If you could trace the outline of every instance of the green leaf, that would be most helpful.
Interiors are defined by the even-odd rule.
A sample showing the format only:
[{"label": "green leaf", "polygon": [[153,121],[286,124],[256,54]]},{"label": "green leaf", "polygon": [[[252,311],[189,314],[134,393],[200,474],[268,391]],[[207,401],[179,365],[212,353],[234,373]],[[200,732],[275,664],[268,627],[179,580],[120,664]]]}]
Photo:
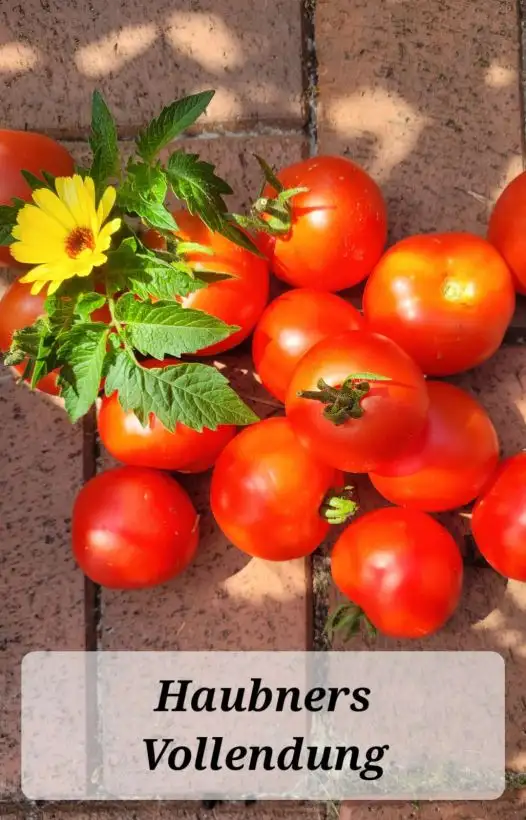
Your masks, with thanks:
[{"label": "green leaf", "polygon": [[103,97],[99,91],[95,91],[92,98],[92,108],[91,131],[89,141],[93,156],[90,172],[90,176],[94,179],[96,188],[99,193],[105,188],[109,178],[119,174],[119,156],[117,130],[114,119]]},{"label": "green leaf", "polygon": [[10,348],[4,359],[4,365],[9,366],[19,364],[28,358],[28,365],[25,372],[25,378],[30,378],[31,386],[34,388],[39,380],[56,367],[56,359],[55,355],[56,337],[49,325],[45,316],[38,318],[33,325],[15,331]]},{"label": "green leaf", "polygon": [[147,162],[151,162],[163,148],[182,132],[196,121],[207,108],[215,93],[214,90],[210,90],[183,98],[164,108],[158,117],[151,121],[147,127],[137,137],[136,143],[139,156]]},{"label": "green leaf", "polygon": [[168,185],[166,175],[162,167],[159,163],[153,166],[143,163],[139,163],[132,160],[128,164],[126,170],[126,177],[122,187],[126,190],[129,186],[135,192],[139,192],[152,201],[163,202],[166,196]]},{"label": "green leaf", "polygon": [[261,168],[264,177],[266,181],[278,194],[284,190],[284,186],[278,178],[273,170],[267,162],[261,157],[254,153],[254,156]]},{"label": "green leaf", "polygon": [[20,359],[16,358],[22,353],[22,358],[29,357],[35,359],[38,353],[41,336],[47,332],[48,327],[44,318],[39,318],[35,323],[30,326],[20,329],[14,332],[9,352],[4,356],[4,364],[9,366],[13,364],[19,363]]},{"label": "green leaf", "polygon": [[75,316],[79,316],[83,321],[89,321],[90,314],[105,303],[106,298],[102,295],[86,289],[94,286],[91,278],[75,278],[65,281],[55,293],[47,296],[44,305],[50,326],[57,335],[64,330],[68,329],[73,323]]},{"label": "green leaf", "polygon": [[42,179],[30,172],[25,170],[21,170],[22,175],[30,187],[32,191],[42,188],[46,188],[50,189],[55,192],[54,178],[52,178],[52,182],[49,182],[46,178]]},{"label": "green leaf", "polygon": [[214,251],[211,247],[199,244],[199,243],[187,241],[177,241],[177,254],[182,255],[196,253],[204,255],[214,255]]},{"label": "green leaf", "polygon": [[193,270],[203,286],[206,284],[212,284],[216,282],[239,278],[236,274],[218,271],[202,270],[198,267]]},{"label": "green leaf", "polygon": [[92,313],[105,305],[107,300],[105,296],[95,292],[85,292],[80,294],[75,306],[75,313],[80,317],[83,322],[89,322]]},{"label": "green leaf", "polygon": [[225,221],[220,232],[221,234],[236,244],[253,253],[260,258],[265,258],[264,254],[259,249],[248,235],[235,224],[232,222],[232,215],[228,215],[228,221]]},{"label": "green leaf", "polygon": [[31,388],[35,388],[40,380],[42,378],[54,369],[56,365],[56,335],[49,329],[40,335],[39,344],[33,370],[31,377]]},{"label": "green leaf", "polygon": [[136,214],[151,226],[163,230],[172,231],[177,229],[177,225],[170,211],[165,207],[164,202],[168,185],[164,171],[159,164],[151,167],[142,163],[132,163],[128,165],[125,180],[118,190],[117,195],[117,204],[128,213]]},{"label": "green leaf", "polygon": [[179,296],[183,297],[206,286],[206,283],[199,278],[195,278],[190,267],[182,262],[168,262],[142,246],[144,252],[137,252],[138,242],[133,238],[126,238],[118,248],[107,253],[108,260],[106,271],[107,280],[112,284],[116,291],[128,289],[143,299],[155,298],[167,300],[172,300]]},{"label": "green leaf", "polygon": [[0,246],[6,246],[11,244],[15,241],[12,235],[12,230],[16,224],[18,212],[26,203],[21,200],[15,200],[16,204],[10,205],[0,205]]},{"label": "green leaf", "polygon": [[115,315],[118,321],[124,323],[126,336],[131,345],[141,353],[162,360],[167,355],[178,357],[184,354],[191,354],[228,337],[239,328],[227,325],[219,319],[202,311],[183,308],[176,302],[160,301],[153,304],[136,300],[132,293],[126,293],[116,302]]},{"label": "green leaf", "polygon": [[216,167],[212,164],[201,160],[197,154],[188,154],[183,151],[179,150],[170,155],[166,169],[167,177],[174,194],[186,203],[190,213],[199,215],[203,222],[213,231],[217,231],[221,229],[224,223],[224,216],[227,212],[227,207],[222,196],[231,194],[232,190],[228,184],[214,173]]},{"label": "green leaf", "polygon": [[116,352],[108,370],[105,385],[105,391],[107,396],[118,390],[119,401],[124,410],[134,412],[143,425],[147,425],[150,413],[154,413],[168,430],[174,430],[178,422],[201,432],[204,427],[214,430],[221,424],[246,425],[258,421],[258,417],[242,401],[229,384],[227,380],[215,367],[200,363],[184,364],[148,369],[141,367],[125,349]]},{"label": "green leaf", "polygon": [[76,422],[88,411],[95,401],[99,392],[106,354],[106,348],[109,329],[105,323],[96,323],[82,322],[74,325],[63,338],[58,353],[58,360],[62,366],[58,381],[65,404],[66,410],[72,422]]}]

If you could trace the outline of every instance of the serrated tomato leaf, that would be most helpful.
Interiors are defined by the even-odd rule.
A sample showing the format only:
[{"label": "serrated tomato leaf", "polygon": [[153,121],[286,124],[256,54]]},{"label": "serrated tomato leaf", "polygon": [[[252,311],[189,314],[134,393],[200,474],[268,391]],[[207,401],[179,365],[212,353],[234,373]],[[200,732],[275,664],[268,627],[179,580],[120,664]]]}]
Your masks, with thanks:
[{"label": "serrated tomato leaf", "polygon": [[165,146],[196,121],[207,108],[215,93],[212,89],[211,90],[188,96],[174,102],[163,109],[157,118],[153,119],[137,138],[136,142],[138,155],[147,162],[151,162]]},{"label": "serrated tomato leaf", "polygon": [[91,130],[89,141],[93,156],[90,171],[90,175],[94,180],[96,188],[99,193],[104,189],[109,179],[117,174],[119,170],[119,155],[117,131],[115,121],[100,91],[95,91],[92,98],[92,107]]},{"label": "serrated tomato leaf", "polygon": [[143,425],[147,424],[151,413],[155,414],[168,430],[173,431],[179,422],[193,429],[200,431],[204,428],[214,429],[223,424],[246,425],[258,421],[258,417],[248,408],[231,387],[225,377],[214,366],[198,363],[184,364],[148,369],[141,367],[125,349],[116,351],[107,372],[105,390],[107,397],[117,390],[120,403],[124,410],[134,412]]},{"label": "serrated tomato leaf", "polygon": [[138,252],[138,242],[133,238],[126,238],[116,250],[108,252],[108,261],[106,269],[106,275],[107,279],[115,290],[124,290],[128,289],[144,300],[153,297],[165,300],[175,299],[176,296],[185,296],[206,286],[205,282],[194,276],[189,266],[181,262],[170,262],[141,246],[142,251]]},{"label": "serrated tomato leaf", "polygon": [[153,303],[137,301],[132,293],[126,293],[116,302],[115,315],[118,321],[125,325],[125,332],[128,342],[141,353],[162,360],[167,355],[179,357],[184,354],[190,354],[223,340],[240,328],[233,326],[229,326],[216,317],[202,311],[184,308],[176,302],[162,301]]},{"label": "serrated tomato leaf", "polygon": [[61,338],[61,342],[57,355],[61,367],[58,382],[67,412],[72,422],[75,422],[85,414],[95,402],[99,391],[107,350],[108,326],[103,323],[80,322],[72,326]]},{"label": "serrated tomato leaf", "polygon": [[203,222],[213,231],[218,231],[222,228],[227,210],[223,197],[232,193],[231,187],[222,179],[215,174],[215,166],[199,158],[198,154],[191,154],[179,150],[171,154],[166,167],[166,172],[169,183],[175,196],[185,202],[190,213],[199,215]]}]

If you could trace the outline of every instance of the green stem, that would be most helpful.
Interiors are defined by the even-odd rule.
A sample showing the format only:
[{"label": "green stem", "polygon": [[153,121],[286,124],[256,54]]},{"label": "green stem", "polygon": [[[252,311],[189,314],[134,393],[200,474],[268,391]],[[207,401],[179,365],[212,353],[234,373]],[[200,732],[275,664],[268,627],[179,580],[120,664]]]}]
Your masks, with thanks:
[{"label": "green stem", "polygon": [[351,419],[360,419],[364,414],[364,410],[361,405],[361,401],[369,393],[371,388],[370,381],[389,381],[389,378],[377,374],[369,373],[365,374],[360,373],[348,376],[340,387],[332,387],[322,378],[318,380],[316,390],[300,391],[297,395],[301,398],[320,402],[326,405],[322,415],[332,423],[337,426],[344,424]]},{"label": "green stem", "polygon": [[338,605],[328,617],[325,627],[325,631],[331,642],[334,638],[335,634],[341,634],[342,640],[345,642],[360,632],[362,625],[370,637],[376,637],[377,633],[376,628],[365,613],[363,609],[352,602],[348,602]]},{"label": "green stem", "polygon": [[320,515],[333,525],[340,525],[345,523],[356,515],[359,509],[359,505],[356,496],[355,486],[349,485],[340,490],[330,490],[326,495],[320,509]]}]

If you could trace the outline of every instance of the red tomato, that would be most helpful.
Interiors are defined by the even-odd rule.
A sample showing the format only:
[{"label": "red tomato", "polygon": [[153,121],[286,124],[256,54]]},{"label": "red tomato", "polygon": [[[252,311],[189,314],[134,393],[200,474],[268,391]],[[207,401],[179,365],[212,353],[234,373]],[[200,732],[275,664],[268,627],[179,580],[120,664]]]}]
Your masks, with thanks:
[{"label": "red tomato", "polygon": [[512,272],[516,289],[519,293],[526,294],[526,238],[524,234],[524,225],[526,218],[526,172],[523,172],[508,184],[497,200],[490,217],[488,229],[488,239],[504,257]]},{"label": "red tomato", "polygon": [[282,561],[306,556],[316,549],[328,533],[330,525],[320,514],[320,509],[329,490],[343,486],[343,476],[336,470],[318,462],[301,446],[286,418],[271,418],[244,429],[225,448],[215,464],[211,486],[211,509],[218,525],[226,536],[236,547],[250,555],[272,561]]},{"label": "red tomato", "polygon": [[[273,271],[277,277],[296,287],[305,287],[325,291],[337,291],[353,286],[367,277],[380,257],[387,239],[387,218],[386,205],[379,187],[363,169],[346,158],[337,156],[318,156],[291,165],[276,175],[285,188],[305,187],[309,190],[292,198],[292,229],[287,235],[265,240]],[[272,188],[267,187],[263,195],[274,195]]]},{"label": "red tomato", "polygon": [[511,274],[501,255],[484,239],[464,232],[413,236],[396,243],[382,258],[367,282],[363,302],[364,314],[372,330],[390,337],[405,350],[428,375],[443,376],[461,372],[474,367],[492,356],[501,344],[515,308],[515,294]]},{"label": "red tomato", "polygon": [[[304,445],[309,447],[318,458],[343,471],[357,473],[378,470],[385,463],[400,455],[421,432],[425,424],[429,403],[424,377],[412,360],[391,339],[364,331],[350,331],[317,343],[300,361],[290,383],[286,400],[286,413],[296,433]],[[360,378],[345,387],[345,382],[356,374],[373,374],[389,379],[384,381]],[[337,409],[341,411],[336,421],[329,417],[330,411]],[[321,379],[329,388],[319,391]],[[305,390],[309,395],[299,396]]]},{"label": "red tomato", "polygon": [[397,638],[422,638],[439,630],[448,620],[456,608],[461,595],[463,575],[463,562],[458,546],[451,535],[431,517],[420,511],[395,508],[384,508],[365,514],[347,527],[334,546],[331,557],[331,571],[334,582],[340,591],[362,610],[373,626],[386,635]]},{"label": "red tomato", "polygon": [[374,486],[385,498],[395,504],[431,512],[450,510],[466,505],[476,497],[495,469],[499,458],[499,443],[496,431],[488,415],[481,405],[467,393],[453,385],[442,382],[427,382],[430,404],[427,424],[419,438],[412,447],[393,462],[382,467],[382,474],[371,473],[370,477]]},{"label": "red tomato", "polygon": [[[73,174],[75,166],[73,159],[65,148],[47,136],[31,132],[0,129],[0,204],[4,205],[11,204],[12,198],[17,197],[26,201],[31,199],[31,188],[20,173],[21,170],[29,171],[41,179],[43,170],[55,176],[69,176]],[[0,266],[15,267],[23,267],[13,259],[7,246],[0,246]]]},{"label": "red tomato", "polygon": [[141,467],[119,467],[97,475],[85,484],[75,499],[72,517],[72,542],[75,559],[82,570],[92,581],[105,587],[127,589],[152,587],[164,583],[178,575],[189,565],[194,556],[199,538],[198,516],[187,493],[173,478],[162,472]]},{"label": "red tomato", "polygon": [[303,355],[318,342],[330,335],[334,335],[349,330],[357,330],[365,327],[365,322],[359,311],[339,296],[310,289],[297,289],[284,293],[274,300],[265,310],[255,330],[253,338],[253,358],[256,371],[266,389],[281,401],[285,401],[286,392],[296,366]]},{"label": "red tomato", "polygon": [[[249,336],[265,307],[269,293],[269,277],[268,262],[235,244],[218,233],[211,232],[201,220],[185,211],[174,211],[174,217],[179,227],[177,234],[181,240],[197,243],[212,249],[213,255],[198,253],[187,254],[185,258],[190,262],[198,265],[197,270],[229,273],[232,278],[212,283],[181,300],[183,306],[203,311],[215,316],[228,324],[237,326],[241,329],[220,342],[198,351],[195,355],[215,355],[235,347]],[[145,244],[158,249],[163,246],[155,232],[149,232],[142,237]]]},{"label": "red tomato", "polygon": [[[5,292],[0,300],[0,351],[7,352],[10,348],[14,332],[31,325],[41,316],[45,313],[44,303],[47,297],[47,293],[45,287],[37,296],[30,293],[31,284],[23,284],[17,278]],[[37,387],[40,391],[54,396],[59,395],[59,388],[57,384],[58,371],[53,371],[42,378],[38,383]],[[106,305],[92,313],[92,321],[109,322],[110,314]],[[25,362],[11,368],[18,374],[22,375],[25,368]]]},{"label": "red tomato", "polygon": [[472,533],[479,550],[490,565],[503,576],[520,581],[526,581],[526,452],[521,452],[515,456],[505,459],[495,472],[491,480],[487,483],[472,512]]},{"label": "red tomato", "polygon": [[[236,427],[229,425],[223,425],[214,430],[205,428],[202,432],[198,432],[182,424],[177,424],[175,431],[171,433],[152,413],[147,427],[143,427],[135,414],[123,410],[118,399],[118,395],[115,391],[110,398],[103,398],[98,417],[98,428],[101,440],[109,453],[116,459],[124,464],[190,473],[206,471],[214,464],[217,457],[227,443],[232,439],[236,432]],[[178,364],[175,360],[160,361],[151,359],[140,364],[144,367],[151,368]]]}]

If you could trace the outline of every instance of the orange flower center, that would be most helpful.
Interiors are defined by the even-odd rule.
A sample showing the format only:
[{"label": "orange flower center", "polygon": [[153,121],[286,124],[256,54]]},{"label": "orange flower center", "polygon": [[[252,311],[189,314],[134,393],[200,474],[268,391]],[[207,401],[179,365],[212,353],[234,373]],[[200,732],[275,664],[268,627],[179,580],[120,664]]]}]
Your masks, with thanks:
[{"label": "orange flower center", "polygon": [[75,259],[82,251],[87,249],[91,250],[95,250],[95,239],[91,229],[82,227],[78,227],[69,235],[66,241],[66,252],[70,258]]}]

